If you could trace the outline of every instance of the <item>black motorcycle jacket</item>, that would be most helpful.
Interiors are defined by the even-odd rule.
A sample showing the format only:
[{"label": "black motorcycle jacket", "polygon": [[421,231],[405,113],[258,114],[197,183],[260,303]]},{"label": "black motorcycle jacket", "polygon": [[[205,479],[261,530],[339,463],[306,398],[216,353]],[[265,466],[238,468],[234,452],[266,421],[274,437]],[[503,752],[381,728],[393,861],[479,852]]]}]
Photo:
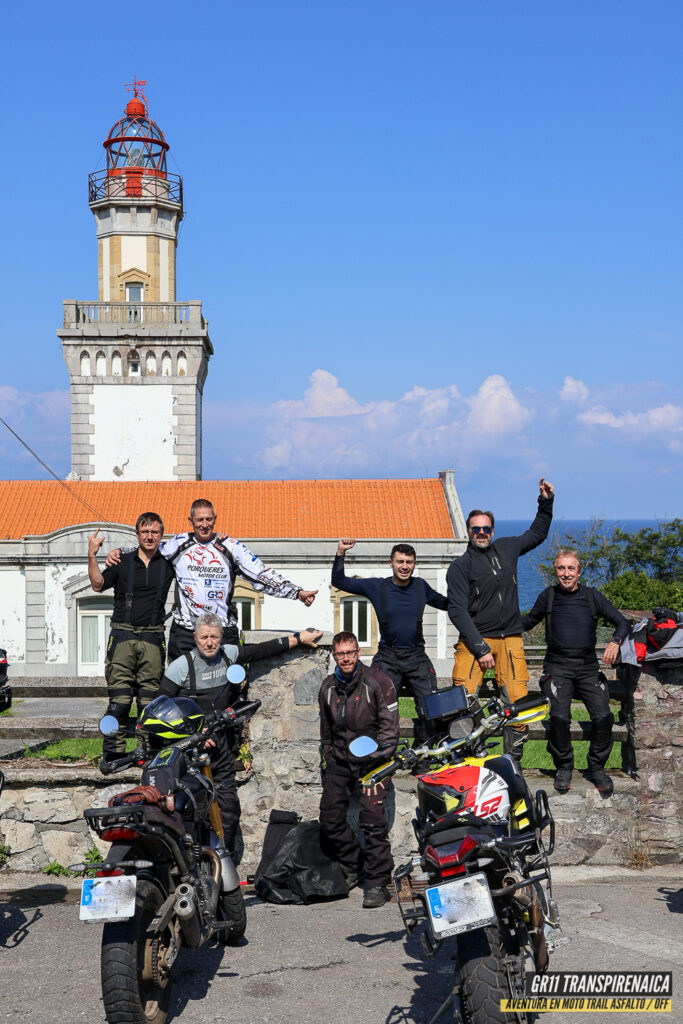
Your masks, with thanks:
[{"label": "black motorcycle jacket", "polygon": [[522,535],[497,539],[485,550],[480,550],[470,543],[465,553],[451,563],[447,573],[448,614],[469,650],[478,658],[490,651],[483,637],[501,638],[522,633],[522,623],[518,599],[517,563],[520,556],[540,545],[547,537],[552,520],[553,498],[538,497],[538,513],[532,524]]},{"label": "black motorcycle jacket", "polygon": [[350,682],[346,684],[341,683],[333,673],[324,680],[319,693],[320,724],[322,753],[326,761],[335,760],[348,764],[354,770],[368,763],[368,759],[357,759],[349,752],[348,745],[356,736],[367,735],[376,740],[379,750],[373,757],[389,758],[396,749],[399,737],[399,724],[398,701],[395,688],[389,677],[380,671],[366,666],[359,662],[355,673]]}]

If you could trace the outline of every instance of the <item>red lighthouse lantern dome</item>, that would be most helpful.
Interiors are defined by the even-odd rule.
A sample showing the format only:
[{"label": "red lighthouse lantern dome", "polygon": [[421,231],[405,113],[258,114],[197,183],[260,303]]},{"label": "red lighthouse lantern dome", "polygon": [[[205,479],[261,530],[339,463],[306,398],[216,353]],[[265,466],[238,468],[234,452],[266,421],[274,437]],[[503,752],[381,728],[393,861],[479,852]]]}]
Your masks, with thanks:
[{"label": "red lighthouse lantern dome", "polygon": [[[147,82],[136,80],[128,87],[135,94],[127,104],[124,116],[113,125],[103,145],[106,150],[106,175],[110,182],[108,192],[112,196],[112,186],[117,194],[133,198],[145,195],[160,197],[163,192],[168,192],[167,180],[166,154],[169,148],[162,131],[148,116],[146,99],[142,90]],[[124,179],[115,182],[110,179]]]}]

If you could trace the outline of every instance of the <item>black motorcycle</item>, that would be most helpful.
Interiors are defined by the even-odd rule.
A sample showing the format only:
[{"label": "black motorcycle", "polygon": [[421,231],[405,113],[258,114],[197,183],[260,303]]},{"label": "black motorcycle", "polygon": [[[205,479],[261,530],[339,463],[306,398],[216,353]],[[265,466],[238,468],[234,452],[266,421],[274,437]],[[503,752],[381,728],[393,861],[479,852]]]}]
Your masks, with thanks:
[{"label": "black motorcycle", "polygon": [[[134,730],[139,747],[124,756],[100,766],[106,775],[137,765],[143,767],[141,785],[112,798],[108,807],[87,809],[83,815],[100,838],[112,843],[106,861],[97,866],[95,877],[83,880],[80,911],[82,921],[104,921],[101,956],[101,981],[106,1018],[109,1024],[164,1024],[171,996],[172,969],[182,946],[197,948],[212,938],[229,946],[241,940],[246,928],[246,911],[238,875],[223,842],[223,829],[206,744],[219,730],[244,724],[260,708],[260,701],[237,701],[223,712],[215,709],[231,684],[240,684],[244,678],[242,666],[230,666],[227,685],[214,702],[214,710],[205,716],[196,702],[187,698],[159,696],[142,711]],[[109,714],[100,721],[102,735],[114,735],[120,728],[115,718]],[[93,865],[73,865],[74,870],[85,870]]]},{"label": "black motorcycle", "polygon": [[[508,726],[543,719],[549,706],[543,695],[531,693],[509,706],[497,700],[470,704],[464,687],[458,686],[422,698],[425,719],[448,729],[447,736],[419,747],[400,747],[391,761],[373,768],[360,781],[371,786],[405,768],[417,776],[418,805],[413,825],[420,854],[396,870],[394,880],[402,920],[409,935],[422,924],[421,941],[426,954],[433,959],[447,940],[455,967],[453,989],[429,1024],[433,1024],[452,1006],[456,1020],[476,1024],[503,1024],[529,1021],[528,1015],[503,1008],[506,1001],[525,996],[525,974],[547,970],[549,954],[558,943],[559,916],[552,894],[548,857],[554,848],[554,824],[544,789],[532,796],[523,775],[509,755],[489,755],[487,741]],[[363,736],[349,745],[356,756],[369,756],[378,748],[374,740]]]}]

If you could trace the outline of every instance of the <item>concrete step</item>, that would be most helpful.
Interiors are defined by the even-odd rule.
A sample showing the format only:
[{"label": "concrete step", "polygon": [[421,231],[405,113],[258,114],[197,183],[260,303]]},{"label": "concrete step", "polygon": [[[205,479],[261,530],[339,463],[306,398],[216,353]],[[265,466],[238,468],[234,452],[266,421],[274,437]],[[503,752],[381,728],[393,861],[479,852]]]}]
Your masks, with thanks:
[{"label": "concrete step", "polygon": [[84,698],[107,697],[107,691],[104,679],[93,678],[89,679],[85,678],[64,680],[59,678],[51,679],[35,679],[11,680],[12,693],[14,698],[44,698],[77,697]]},{"label": "concrete step", "polygon": [[0,718],[0,739],[13,740],[18,743],[40,740],[59,740],[67,738],[101,738],[97,725],[98,717],[79,718],[75,717],[62,718],[56,717],[27,717],[25,718]]}]

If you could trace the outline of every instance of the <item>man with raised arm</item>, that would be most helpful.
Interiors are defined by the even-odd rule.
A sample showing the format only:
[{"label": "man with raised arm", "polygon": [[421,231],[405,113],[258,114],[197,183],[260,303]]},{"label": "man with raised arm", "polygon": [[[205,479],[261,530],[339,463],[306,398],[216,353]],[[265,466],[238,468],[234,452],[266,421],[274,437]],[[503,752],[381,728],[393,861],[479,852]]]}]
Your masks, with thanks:
[{"label": "man with raised arm", "polygon": [[[547,537],[552,519],[554,487],[542,477],[539,483],[538,512],[530,527],[521,535],[494,540],[495,517],[491,511],[472,510],[466,520],[469,540],[467,551],[452,562],[447,572],[448,614],[460,635],[456,646],[453,673],[454,684],[464,684],[471,694],[477,693],[486,670],[494,668],[498,685],[505,699],[511,703],[527,693],[528,673],[521,636],[523,629],[518,597],[517,566],[519,557],[540,545]],[[527,726],[504,729],[504,748],[520,765],[527,734]]]},{"label": "man with raised arm", "polygon": [[391,679],[398,693],[404,682],[415,699],[418,718],[415,725],[415,739],[419,744],[427,739],[420,698],[434,691],[437,687],[435,670],[425,651],[422,623],[425,605],[443,610],[447,609],[447,598],[432,589],[422,578],[414,577],[416,565],[416,553],[414,547],[405,543],[394,544],[389,558],[392,574],[389,578],[356,578],[345,575],[344,556],[356,543],[355,538],[340,538],[331,576],[332,585],[345,592],[365,596],[371,603],[379,620],[380,636],[378,650],[372,661],[372,668],[380,670]]},{"label": "man with raised arm", "polygon": [[[114,587],[114,606],[105,664],[105,674],[109,699],[109,713],[113,714],[122,726],[126,724],[135,696],[138,715],[145,706],[158,695],[165,660],[164,609],[167,595],[173,579],[173,568],[158,550],[165,527],[157,513],[147,512],[138,517],[135,528],[138,540],[138,548],[125,553],[118,563],[100,571],[97,561],[97,554],[103,542],[97,529],[88,539],[88,569],[91,586],[98,593]],[[125,735],[120,730],[115,737],[106,737],[103,742],[103,757],[108,760],[121,756],[125,750]]]},{"label": "man with raised arm", "polygon": [[[204,498],[192,502],[189,519],[193,530],[161,543],[160,550],[173,566],[176,578],[176,592],[169,641],[169,662],[195,648],[194,625],[199,615],[208,612],[215,613],[223,624],[225,642],[239,643],[237,616],[232,597],[237,575],[248,580],[255,590],[280,598],[297,599],[309,607],[313,602],[318,591],[307,591],[286,580],[239,541],[215,532],[216,516],[212,503]],[[106,562],[116,561],[120,552],[111,551]]]}]

